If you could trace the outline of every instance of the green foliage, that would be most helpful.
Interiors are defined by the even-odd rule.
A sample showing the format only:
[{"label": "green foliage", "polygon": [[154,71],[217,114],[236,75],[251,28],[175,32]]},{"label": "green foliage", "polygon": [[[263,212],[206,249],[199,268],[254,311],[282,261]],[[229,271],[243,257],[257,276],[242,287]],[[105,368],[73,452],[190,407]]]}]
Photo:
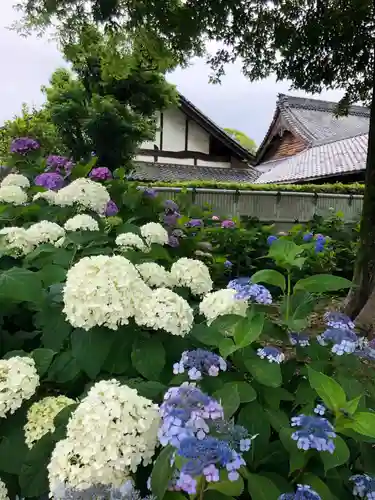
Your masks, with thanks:
[{"label": "green foliage", "polygon": [[224,128],[225,132],[226,132],[237,141],[245,148],[249,150],[250,152],[255,153],[257,148],[255,141],[247,136],[246,134],[238,130],[231,128]]}]

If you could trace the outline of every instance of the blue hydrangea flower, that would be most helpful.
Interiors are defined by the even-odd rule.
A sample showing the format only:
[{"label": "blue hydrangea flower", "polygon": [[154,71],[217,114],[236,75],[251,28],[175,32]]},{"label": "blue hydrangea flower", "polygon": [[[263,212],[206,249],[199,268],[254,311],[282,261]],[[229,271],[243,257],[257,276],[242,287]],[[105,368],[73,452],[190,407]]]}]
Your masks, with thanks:
[{"label": "blue hydrangea flower", "polygon": [[273,242],[278,240],[278,238],[274,235],[270,235],[267,239],[267,243],[270,247],[271,246]]},{"label": "blue hydrangea flower", "polygon": [[174,364],[173,369],[173,374],[181,374],[187,371],[190,380],[201,380],[203,375],[213,376],[217,376],[220,371],[226,371],[227,367],[227,364],[223,358],[216,354],[206,350],[199,348],[195,350],[183,352],[180,361]]},{"label": "blue hydrangea flower", "polygon": [[192,219],[185,224],[188,227],[202,227],[204,224],[202,219]]},{"label": "blue hydrangea flower", "polygon": [[189,494],[189,495],[193,495],[197,493],[197,480],[192,477],[191,475],[181,472],[176,482],[175,486],[177,490],[180,490],[185,492]]},{"label": "blue hydrangea flower", "polygon": [[164,447],[168,444],[178,448],[182,440],[188,437],[195,437],[199,439],[204,439],[209,431],[209,423],[224,418],[223,408],[216,400],[205,394],[197,387],[189,383],[185,383],[178,387],[169,388],[164,397],[164,401],[161,405],[159,411],[161,418],[161,425],[158,432],[159,441]]},{"label": "blue hydrangea flower", "polygon": [[317,404],[317,405],[314,409],[314,413],[321,416],[324,416],[326,411],[326,407],[325,406],[321,404]]},{"label": "blue hydrangea flower", "polygon": [[279,496],[278,500],[321,500],[321,497],[310,487],[312,486],[299,484],[297,486],[296,493],[289,493],[283,494]]},{"label": "blue hydrangea flower", "polygon": [[164,203],[164,208],[167,213],[169,211],[174,212],[179,212],[179,207],[177,203],[175,201],[171,200],[165,200]]},{"label": "blue hydrangea flower", "polygon": [[319,241],[317,241],[315,245],[315,253],[322,253],[324,250],[324,244]]},{"label": "blue hydrangea flower", "polygon": [[224,263],[224,267],[228,269],[231,269],[233,267],[233,263],[231,261],[227,260]]},{"label": "blue hydrangea flower", "polygon": [[297,441],[297,448],[304,450],[314,449],[318,451],[327,451],[333,454],[335,447],[334,443],[332,439],[336,437],[332,424],[325,418],[313,416],[306,416],[302,414],[291,419],[291,423],[292,427],[300,427],[292,435],[293,440]]},{"label": "blue hydrangea flower", "polygon": [[310,233],[306,233],[303,237],[303,241],[305,242],[309,242],[313,239],[313,235],[314,236],[312,232],[308,232]]},{"label": "blue hydrangea flower", "polygon": [[308,334],[304,333],[291,332],[289,335],[290,342],[293,346],[306,347],[310,345],[310,339]]},{"label": "blue hydrangea flower", "polygon": [[252,441],[257,436],[250,437],[247,429],[240,425],[237,425],[232,422],[222,421],[224,420],[219,420],[214,423],[213,427],[215,431],[215,434],[219,435],[221,439],[229,443],[233,449],[241,452],[250,451]]},{"label": "blue hydrangea flower", "polygon": [[354,483],[353,490],[353,495],[358,496],[367,500],[375,500],[375,479],[367,474],[361,475],[354,475],[349,479]]},{"label": "blue hydrangea flower", "polygon": [[284,354],[277,348],[272,346],[266,346],[257,350],[257,355],[262,359],[267,359],[270,363],[274,362],[280,364],[285,358]]},{"label": "blue hydrangea flower", "polygon": [[375,361],[375,341],[373,340],[369,342],[366,338],[362,337],[359,337],[358,340],[357,348],[354,353],[356,355],[364,359],[366,359],[370,361]]},{"label": "blue hydrangea flower", "polygon": [[327,326],[336,329],[341,329],[354,330],[355,326],[351,319],[348,316],[341,312],[329,311],[324,314],[323,318]]},{"label": "blue hydrangea flower", "polygon": [[356,334],[352,331],[347,329],[328,329],[316,338],[319,343],[324,346],[332,343],[331,353],[338,355],[342,355],[346,353],[353,353],[356,349],[358,342],[358,338]]},{"label": "blue hydrangea flower", "polygon": [[272,296],[268,289],[262,285],[254,284],[251,283],[250,278],[239,278],[232,280],[228,283],[227,288],[233,289],[237,291],[235,298],[239,300],[250,300],[257,303],[262,304],[272,304]]}]

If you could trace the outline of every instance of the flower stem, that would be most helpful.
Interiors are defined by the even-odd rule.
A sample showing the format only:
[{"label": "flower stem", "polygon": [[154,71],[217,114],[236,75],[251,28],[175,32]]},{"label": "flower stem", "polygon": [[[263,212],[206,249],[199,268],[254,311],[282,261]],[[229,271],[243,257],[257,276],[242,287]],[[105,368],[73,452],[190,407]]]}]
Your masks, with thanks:
[{"label": "flower stem", "polygon": [[291,285],[291,272],[292,271],[288,270],[287,279],[287,288],[286,307],[286,318],[287,322],[289,320],[290,306]]}]

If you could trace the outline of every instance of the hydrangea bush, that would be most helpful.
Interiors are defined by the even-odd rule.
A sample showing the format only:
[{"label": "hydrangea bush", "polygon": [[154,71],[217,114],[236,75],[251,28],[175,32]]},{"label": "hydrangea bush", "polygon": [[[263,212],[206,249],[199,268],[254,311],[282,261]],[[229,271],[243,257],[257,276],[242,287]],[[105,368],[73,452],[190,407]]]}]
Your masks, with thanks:
[{"label": "hydrangea bush", "polygon": [[[188,499],[317,500],[374,499],[375,392],[371,375],[375,346],[356,331],[353,323],[340,312],[326,311],[326,328],[318,334],[307,331],[309,316],[321,294],[346,289],[352,284],[344,278],[322,273],[292,282],[293,273],[304,266],[308,241],[299,245],[284,236],[269,241],[267,259],[276,267],[231,280],[221,289],[216,289],[208,268],[202,261],[184,230],[166,222],[165,217],[179,218],[176,202],[158,200],[152,191],[129,186],[119,171],[109,178],[96,164],[68,166],[69,160],[35,160],[35,144],[22,141],[13,148],[16,168],[2,188],[19,188],[0,201],[1,241],[0,272],[1,325],[0,353],[0,498],[109,499],[179,500]],[[53,168],[64,178],[64,186],[46,188],[34,181]],[[200,229],[196,222],[186,227],[186,232]],[[280,290],[276,302],[269,288]],[[221,229],[231,231],[234,225],[227,222]]]}]

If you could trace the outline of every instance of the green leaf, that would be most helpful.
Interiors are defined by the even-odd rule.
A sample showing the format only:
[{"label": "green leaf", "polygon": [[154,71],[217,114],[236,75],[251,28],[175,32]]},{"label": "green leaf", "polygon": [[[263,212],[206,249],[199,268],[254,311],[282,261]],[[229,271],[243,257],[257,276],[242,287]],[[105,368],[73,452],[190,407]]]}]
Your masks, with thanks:
[{"label": "green leaf", "polygon": [[286,427],[289,425],[289,419],[285,412],[279,409],[277,409],[265,408],[264,410],[271,425],[277,432],[279,432],[281,428]]},{"label": "green leaf", "polygon": [[0,272],[0,300],[9,300],[21,302],[30,302],[39,304],[43,299],[43,291],[41,279],[38,273],[22,268],[14,267],[7,270]]},{"label": "green leaf", "polygon": [[117,234],[129,233],[133,233],[139,236],[141,236],[141,232],[139,227],[137,225],[129,223],[124,223],[117,228]]},{"label": "green leaf", "polygon": [[66,321],[59,307],[48,305],[47,307],[38,313],[38,325],[39,323],[42,331],[42,343],[44,347],[51,349],[57,352],[60,350],[64,342],[69,336],[72,329],[71,325]]},{"label": "green leaf", "polygon": [[115,375],[126,373],[131,366],[131,350],[134,337],[133,332],[128,328],[124,329],[120,327],[117,331],[113,332],[114,337],[114,341],[112,344],[108,355],[102,366],[102,370]]},{"label": "green leaf", "polygon": [[284,323],[293,331],[298,331],[306,327],[308,323],[308,318],[315,308],[316,300],[310,293],[302,290],[297,290],[290,296],[289,303],[289,315],[287,320],[286,317],[286,313],[288,302],[286,297],[283,298],[280,307],[283,317]]},{"label": "green leaf", "polygon": [[71,351],[65,351],[56,356],[51,365],[48,372],[48,381],[54,381],[60,383],[64,383],[69,382],[76,378],[80,373],[80,369],[75,359],[72,355]]},{"label": "green leaf", "polygon": [[109,353],[115,338],[114,332],[108,329],[100,327],[95,327],[88,331],[81,329],[75,329],[72,333],[71,339],[72,347],[72,353],[77,362],[78,366],[92,379],[96,378],[100,371]]},{"label": "green leaf", "polygon": [[296,258],[304,251],[304,247],[298,245],[292,241],[284,239],[279,239],[273,242],[267,255],[281,265],[286,265],[291,267],[295,265]]},{"label": "green leaf", "polygon": [[334,500],[335,498],[325,483],[318,477],[310,473],[303,475],[301,479],[301,483],[304,484],[310,485],[315,492],[319,494],[322,500]]},{"label": "green leaf", "polygon": [[[142,396],[153,400],[159,398],[167,389],[167,387],[161,383],[157,381],[141,381],[134,384],[133,385],[134,388],[137,389],[138,393]],[[125,383],[126,385],[126,380]]]},{"label": "green leaf", "polygon": [[226,358],[237,350],[239,349],[239,347],[235,345],[233,341],[229,338],[223,338],[219,345],[219,350],[222,357]]},{"label": "green leaf", "polygon": [[248,490],[251,496],[251,500],[277,500],[282,493],[270,479],[266,477],[259,474],[253,474],[247,473],[248,485]]},{"label": "green leaf", "polygon": [[217,318],[211,323],[211,327],[215,328],[225,336],[233,336],[234,334],[235,328],[238,322],[243,319],[242,316],[231,314],[227,314],[229,315],[224,315]]},{"label": "green leaf", "polygon": [[0,453],[0,471],[1,471],[11,474],[19,474],[24,458],[28,451],[28,448],[25,442],[24,426],[27,420],[26,417],[27,410],[24,405],[13,415],[9,415],[2,424],[1,428]]},{"label": "green leaf", "polygon": [[294,431],[289,428],[282,428],[279,432],[280,441],[281,441],[284,447],[289,453],[289,468],[290,474],[296,470],[303,469],[307,463],[310,457],[309,453],[307,453],[297,448],[296,442],[291,437]]},{"label": "green leaf", "polygon": [[274,270],[267,269],[261,270],[252,275],[251,278],[252,283],[264,283],[273,285],[279,287],[283,291],[285,291],[286,285],[285,277],[279,272]]},{"label": "green leaf", "polygon": [[167,489],[171,478],[172,477],[173,469],[171,465],[171,459],[175,452],[175,448],[168,446],[163,448],[161,452],[154,463],[154,464],[151,476],[151,489],[153,493],[157,498],[157,500],[162,500]]},{"label": "green leaf", "polygon": [[264,453],[268,446],[271,433],[271,428],[265,413],[261,405],[256,401],[249,403],[242,407],[239,413],[237,421],[238,424],[244,426],[248,431],[251,436],[257,436],[252,442],[251,450],[245,454],[250,458],[246,461],[252,461],[260,459],[258,458],[264,456]]},{"label": "green leaf", "polygon": [[326,407],[333,411],[337,413],[340,408],[345,408],[346,404],[346,396],[344,391],[341,387],[335,380],[328,376],[322,373],[316,371],[309,367],[308,368],[308,376],[311,387],[314,389],[323,401]]},{"label": "green leaf", "polygon": [[322,293],[332,291],[336,291],[352,287],[352,282],[345,278],[339,276],[335,276],[327,274],[318,274],[313,276],[299,280],[294,286],[294,290],[302,289],[312,293]]},{"label": "green leaf", "polygon": [[209,326],[205,324],[195,324],[189,334],[200,342],[205,345],[217,347],[223,339],[223,335],[221,334],[219,330],[212,326],[213,325]]},{"label": "green leaf", "polygon": [[334,451],[332,454],[328,452],[321,452],[319,455],[323,462],[326,474],[328,470],[329,470],[344,464],[348,461],[350,456],[350,452],[348,447],[343,439],[339,435],[334,439],[335,447]]},{"label": "green leaf", "polygon": [[50,349],[39,348],[32,351],[32,357],[34,360],[40,377],[42,377],[48,370],[55,354],[55,352]]},{"label": "green leaf", "polygon": [[375,438],[375,413],[365,412],[359,412],[354,415],[352,423],[350,427],[355,431],[366,436],[373,438]]},{"label": "green leaf", "polygon": [[144,377],[150,380],[156,380],[159,378],[160,374],[164,367],[165,363],[165,350],[161,341],[156,336],[152,336],[148,338],[142,337],[137,338],[133,345],[131,357],[134,368]]},{"label": "green leaf", "polygon": [[257,357],[253,357],[255,358],[248,359],[244,361],[245,365],[247,369],[255,379],[260,383],[266,386],[273,387],[277,387],[281,386],[282,382],[282,377],[281,372],[280,365],[276,363],[270,363],[266,360],[263,360]]},{"label": "green leaf", "polygon": [[242,381],[238,381],[240,382],[233,382],[232,385],[235,386],[239,396],[240,400],[241,403],[245,403],[255,401],[257,396],[255,389],[250,385],[250,383]]},{"label": "green leaf", "polygon": [[225,419],[229,419],[236,412],[240,405],[240,397],[237,388],[236,384],[232,383],[226,383],[223,387],[214,393],[214,397],[220,402],[224,410]]},{"label": "green leaf", "polygon": [[359,404],[362,397],[362,395],[360,395],[352,400],[347,402],[345,409],[352,415],[353,414],[357,411],[358,407]]},{"label": "green leaf", "polygon": [[243,348],[249,345],[253,342],[259,338],[263,330],[264,321],[265,317],[264,313],[256,313],[248,317],[244,318],[240,320],[237,324],[235,328],[234,335],[235,341],[238,348]]},{"label": "green leaf", "polygon": [[220,482],[215,482],[209,483],[206,490],[214,490],[219,492],[227,496],[236,496],[236,497],[241,495],[244,489],[244,484],[243,480],[241,476],[235,481],[230,481],[227,477],[227,472],[221,471],[220,474]]},{"label": "green leaf", "polygon": [[54,264],[46,264],[38,273],[38,274],[45,288],[46,288],[53,284],[58,283],[63,283],[66,279],[66,275],[67,271],[62,267],[58,265]]}]

